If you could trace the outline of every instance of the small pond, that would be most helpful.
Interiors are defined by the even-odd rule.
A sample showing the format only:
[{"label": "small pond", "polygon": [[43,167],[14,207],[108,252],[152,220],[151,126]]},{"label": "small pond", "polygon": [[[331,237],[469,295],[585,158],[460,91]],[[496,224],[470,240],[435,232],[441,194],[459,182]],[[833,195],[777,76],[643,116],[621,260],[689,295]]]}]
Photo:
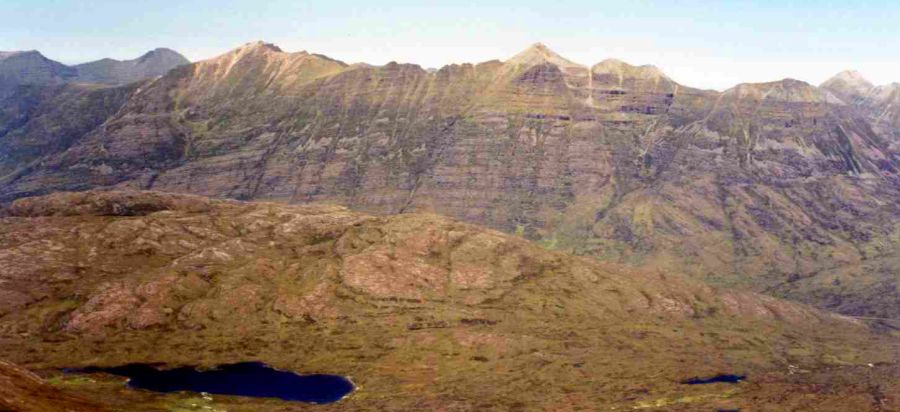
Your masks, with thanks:
[{"label": "small pond", "polygon": [[132,364],[120,367],[102,368],[95,367],[69,370],[69,372],[86,373],[97,373],[102,372],[129,378],[128,386],[158,392],[190,391],[224,395],[277,398],[290,401],[298,401],[316,403],[329,403],[338,401],[354,390],[354,385],[350,380],[342,376],[321,374],[301,375],[293,372],[277,370],[263,363],[257,362],[246,362],[219,366],[213,369],[202,370],[192,367],[183,367],[172,369],[159,369],[149,364]]},{"label": "small pond", "polygon": [[694,385],[704,384],[721,383],[738,383],[746,379],[746,375],[740,375],[724,374],[706,378],[693,378],[682,382],[683,384]]}]

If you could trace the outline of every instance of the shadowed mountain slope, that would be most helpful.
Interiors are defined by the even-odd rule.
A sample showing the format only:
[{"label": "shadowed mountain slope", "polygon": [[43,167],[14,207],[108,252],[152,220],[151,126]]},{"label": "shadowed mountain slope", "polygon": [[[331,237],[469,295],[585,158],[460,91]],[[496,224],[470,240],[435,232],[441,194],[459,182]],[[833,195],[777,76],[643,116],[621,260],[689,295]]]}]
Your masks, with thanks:
[{"label": "shadowed mountain slope", "polygon": [[77,70],[52,60],[48,59],[36,51],[15,51],[11,52],[0,52],[0,98],[4,97],[15,90],[18,86],[27,85],[57,85],[73,80],[77,75]]},{"label": "shadowed mountain slope", "polygon": [[170,49],[158,48],[146,53],[137,59],[122,61],[111,59],[105,59],[73,66],[78,74],[76,82],[116,85],[122,85],[163,75],[173,68],[190,63],[184,56]]},{"label": "shadowed mountain slope", "polygon": [[8,52],[0,51],[0,99],[6,98],[23,87],[53,87],[69,83],[103,84],[111,86],[124,85],[159,76],[178,66],[190,63],[185,57],[170,49],[160,48],[151,51],[136,59],[124,61],[105,59],[73,66],[68,66],[47,58],[37,51],[14,51]]},{"label": "shadowed mountain slope", "polygon": [[109,88],[68,84],[57,86],[36,86],[20,87],[6,99],[0,98],[0,179],[0,183],[28,173],[37,166],[38,161],[50,155],[63,152],[78,141],[81,137],[100,126],[120,109],[130,96],[134,89],[129,87]]}]

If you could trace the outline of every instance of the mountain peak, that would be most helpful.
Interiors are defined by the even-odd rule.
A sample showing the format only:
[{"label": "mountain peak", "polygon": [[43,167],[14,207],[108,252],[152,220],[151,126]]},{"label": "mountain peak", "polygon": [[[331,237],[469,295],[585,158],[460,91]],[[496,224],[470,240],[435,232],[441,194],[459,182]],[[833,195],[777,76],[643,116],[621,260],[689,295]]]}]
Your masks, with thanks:
[{"label": "mountain peak", "polygon": [[190,61],[178,52],[168,48],[156,48],[139,57],[136,61],[138,64],[149,61],[158,61],[171,62],[168,64],[177,65],[190,63]]},{"label": "mountain peak", "polygon": [[191,63],[188,59],[176,51],[166,48],[155,48],[134,59],[121,61],[116,59],[106,58],[73,66],[77,73],[76,82],[83,83],[114,85],[128,84],[137,81],[162,75],[176,67]]},{"label": "mountain peak", "polygon": [[0,52],[0,95],[5,90],[14,85],[30,85],[63,84],[77,75],[77,71],[63,64],[47,58],[35,49],[26,51],[16,51]]},{"label": "mountain peak", "polygon": [[528,49],[532,49],[537,50],[544,53],[555,53],[551,50],[550,50],[548,46],[541,42],[537,42],[530,45]]},{"label": "mountain peak", "polygon": [[224,58],[229,60],[234,59],[240,59],[246,56],[254,55],[255,56],[273,56],[282,54],[287,55],[283,50],[274,44],[260,41],[246,43],[219,56],[212,59],[213,60]]},{"label": "mountain peak", "polygon": [[239,49],[256,50],[262,50],[267,51],[278,52],[280,53],[284,51],[277,46],[277,45],[259,40],[260,41],[251,42],[244,45]]},{"label": "mountain peak", "polygon": [[865,92],[875,86],[865,78],[860,72],[853,70],[845,70],[828,79],[823,85],[823,87],[832,84],[836,84],[840,83],[845,84],[861,92]]},{"label": "mountain peak", "polygon": [[824,82],[820,87],[829,91],[849,103],[857,100],[861,98],[871,91],[875,86],[865,78],[858,71],[852,70],[847,70],[839,73]]},{"label": "mountain peak", "polygon": [[147,52],[140,57],[142,58],[150,56],[165,55],[179,55],[181,54],[171,49],[163,47],[159,47],[154,49]]},{"label": "mountain peak", "polygon": [[753,100],[760,101],[764,100],[785,102],[804,103],[819,103],[844,104],[844,100],[827,89],[818,88],[804,81],[791,78],[786,78],[781,80],[759,83],[743,83],[725,91],[724,95],[744,100]]},{"label": "mountain peak", "polygon": [[876,87],[861,75],[858,71],[852,70],[845,70],[832,77],[820,85],[820,88],[829,92],[846,103],[857,103],[863,100]]},{"label": "mountain peak", "polygon": [[863,75],[859,72],[855,70],[846,70],[839,73],[832,77],[832,79],[839,80],[837,79],[848,81],[846,80],[861,81],[866,81]]},{"label": "mountain peak", "polygon": [[618,59],[610,58],[602,61],[591,67],[592,73],[601,74],[609,74],[617,76],[621,79],[628,78],[632,78],[646,80],[668,80],[669,78],[658,67],[651,65],[647,65],[635,66]]},{"label": "mountain peak", "polygon": [[43,59],[47,58],[37,50],[20,50],[18,51],[0,51],[0,60],[4,60],[8,58],[17,57],[31,57]]},{"label": "mountain peak", "polygon": [[544,63],[549,63],[564,68],[584,68],[584,66],[569,60],[561,56],[542,43],[538,42],[533,44],[526,49],[507,60],[507,64],[531,66]]}]

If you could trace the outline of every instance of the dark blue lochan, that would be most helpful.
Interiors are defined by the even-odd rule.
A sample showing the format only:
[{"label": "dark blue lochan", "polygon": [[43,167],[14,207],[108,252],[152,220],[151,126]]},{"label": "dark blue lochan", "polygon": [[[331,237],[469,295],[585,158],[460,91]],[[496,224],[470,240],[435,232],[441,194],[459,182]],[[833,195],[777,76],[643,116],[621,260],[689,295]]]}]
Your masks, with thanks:
[{"label": "dark blue lochan", "polygon": [[257,362],[247,362],[225,365],[207,370],[199,370],[193,367],[184,367],[162,370],[147,364],[133,364],[119,367],[105,368],[84,368],[71,371],[82,373],[108,373],[129,378],[128,386],[158,392],[190,391],[224,395],[277,398],[290,401],[298,401],[316,403],[330,403],[338,401],[355,389],[353,383],[343,376],[319,374],[309,375],[300,375],[292,372],[276,370],[263,363]]},{"label": "dark blue lochan", "polygon": [[683,381],[682,384],[695,385],[705,384],[720,383],[738,383],[746,379],[746,375],[739,375],[726,374],[722,375],[719,375],[708,378],[700,378],[698,377]]}]

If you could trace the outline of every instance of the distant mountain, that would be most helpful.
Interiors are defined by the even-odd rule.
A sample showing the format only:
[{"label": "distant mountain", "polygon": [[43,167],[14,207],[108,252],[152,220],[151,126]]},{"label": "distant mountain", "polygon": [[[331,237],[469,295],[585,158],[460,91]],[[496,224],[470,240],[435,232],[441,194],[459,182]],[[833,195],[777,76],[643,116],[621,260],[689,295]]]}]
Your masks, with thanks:
[{"label": "distant mountain", "polygon": [[73,68],[47,58],[37,51],[16,51],[14,52],[0,52],[0,97],[9,93],[17,87],[24,85],[57,85],[71,81],[77,77],[77,70]]},{"label": "distant mountain", "polygon": [[296,203],[327,201],[377,213],[437,212],[530,238],[552,248],[601,259],[683,273],[717,284],[751,289],[853,315],[900,317],[900,223],[900,86],[870,87],[858,74],[846,73],[820,87],[793,79],[738,85],[721,93],[682,85],[655,67],[609,59],[591,66],[574,63],[539,43],[504,61],[449,65],[432,72],[414,64],[350,65],[315,53],[287,53],[269,43],[249,43],[220,56],[173,69],[153,83],[111,91],[21,93],[0,103],[0,202],[51,191],[122,187]]},{"label": "distant mountain", "polygon": [[837,74],[822,84],[820,87],[831,92],[848,104],[855,104],[865,99],[869,93],[875,86],[867,80],[857,71],[849,70]]},{"label": "distant mountain", "polygon": [[861,109],[872,125],[879,133],[892,135],[900,140],[900,119],[900,82],[877,86],[866,79],[857,71],[848,70],[838,74],[823,83],[820,87],[833,93],[847,103]]},{"label": "distant mountain", "polygon": [[175,67],[190,63],[190,61],[180,54],[170,49],[159,48],[149,52],[138,58],[133,60],[120,61],[111,59],[104,59],[74,66],[78,74],[76,81],[87,83],[112,84],[125,84],[162,75]]},{"label": "distant mountain", "polygon": [[68,66],[47,58],[37,51],[24,51],[0,52],[0,97],[6,96],[21,86],[56,86],[68,83],[91,83],[109,85],[122,85],[145,79],[162,75],[177,66],[190,63],[185,57],[169,49],[160,48],[149,52],[134,60],[122,61],[106,59],[74,66]]},{"label": "distant mountain", "polygon": [[583,65],[571,61],[561,56],[547,47],[547,46],[541,43],[536,43],[519,53],[508,59],[505,63],[512,66],[533,66],[539,64],[550,64],[566,70],[579,70],[586,71],[587,68]]}]

